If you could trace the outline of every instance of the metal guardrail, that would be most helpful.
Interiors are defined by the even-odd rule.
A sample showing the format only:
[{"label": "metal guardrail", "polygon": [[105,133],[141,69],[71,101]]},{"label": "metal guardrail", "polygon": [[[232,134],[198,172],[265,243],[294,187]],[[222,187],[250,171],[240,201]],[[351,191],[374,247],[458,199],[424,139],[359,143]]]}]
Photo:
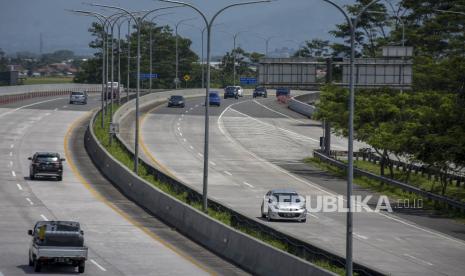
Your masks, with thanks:
[{"label": "metal guardrail", "polygon": [[[452,199],[448,197],[429,192],[408,184],[392,179],[374,174],[369,172],[354,168],[354,175],[363,176],[401,189],[405,191],[413,193],[428,199],[439,203],[443,203],[447,205],[458,209],[463,212],[465,212],[465,203]],[[337,167],[341,169],[347,169],[347,165],[344,163],[327,156],[316,149],[313,153],[315,157],[324,162],[328,163]]]},{"label": "metal guardrail", "polygon": [[[4,104],[8,104],[29,99],[41,97],[48,97],[57,96],[68,95],[73,91],[76,89],[58,89],[60,90],[48,91],[44,91],[28,92],[17,94],[5,95],[1,95],[0,98],[0,105]],[[85,90],[89,93],[100,93],[102,89],[96,88],[89,88]]]},{"label": "metal guardrail", "polygon": [[[345,267],[345,259],[336,253],[313,245],[289,234],[284,233],[264,224],[258,220],[249,217],[225,206],[215,200],[209,199],[208,203],[208,207],[221,212],[228,213],[232,219],[232,225],[235,227],[244,227],[250,230],[256,231],[262,235],[278,240],[286,246],[287,252],[307,260],[323,259],[334,265],[341,267]],[[187,193],[188,203],[202,203],[202,193],[175,179],[150,165],[142,159],[139,159],[139,163],[149,174],[153,175],[155,180],[169,185],[175,193],[180,194]],[[354,271],[362,276],[369,276],[386,275],[369,266],[358,263],[354,263]],[[116,141],[122,145],[126,153],[134,159],[134,154],[127,144],[116,136]]]}]

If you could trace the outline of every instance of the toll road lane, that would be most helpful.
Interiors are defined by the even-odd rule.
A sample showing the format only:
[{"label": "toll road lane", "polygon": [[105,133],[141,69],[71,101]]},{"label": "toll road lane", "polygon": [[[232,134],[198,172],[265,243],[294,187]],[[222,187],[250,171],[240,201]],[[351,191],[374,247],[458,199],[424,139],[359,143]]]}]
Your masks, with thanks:
[{"label": "toll road lane", "polygon": [[[29,180],[29,162],[27,158],[37,151],[55,151],[65,156],[65,138],[69,127],[92,108],[99,106],[98,96],[89,100],[89,105],[68,105],[68,100],[59,98],[39,101],[22,106],[18,103],[7,108],[0,106],[0,124],[2,128],[0,135],[0,177],[1,181],[0,190],[0,249],[1,253],[0,270],[4,275],[19,275],[32,273],[32,269],[27,263],[30,238],[26,232],[39,220],[75,220],[80,221],[85,232],[86,244],[89,248],[89,258],[86,269],[87,275],[149,275],[155,273],[175,275],[204,275],[208,273],[161,243],[153,239],[110,207],[94,197],[93,193],[84,186],[77,174],[82,172],[72,171],[66,161],[64,167],[64,177],[62,182],[47,179],[34,181]],[[68,274],[75,268],[65,267],[49,267],[44,269],[44,274]],[[66,111],[60,110],[67,104]]]},{"label": "toll road lane", "polygon": [[[310,195],[313,199],[318,195],[336,195],[325,188],[325,182],[314,183],[296,176],[273,164],[285,160],[289,162],[299,160],[310,155],[311,150],[319,145],[313,141],[317,130],[321,136],[321,129],[313,128],[302,130],[289,118],[277,114],[255,103],[246,97],[242,100],[223,100],[221,108],[211,108],[210,159],[215,165],[210,166],[209,183],[209,195],[231,207],[260,221],[260,203],[266,191],[274,188],[289,187],[296,189],[301,194]],[[355,259],[395,275],[460,275],[464,269],[465,243],[453,238],[399,219],[395,216],[363,212],[354,214],[354,220],[357,232],[354,237]],[[203,136],[203,116],[202,99],[189,100],[187,109],[169,109],[162,107],[148,115],[142,126],[143,139],[148,150],[147,155],[151,155],[178,178],[198,190],[202,190],[202,160]],[[345,250],[345,213],[319,213],[310,216],[306,224],[278,222],[268,223],[278,229],[320,246],[337,252],[343,257]],[[308,119],[298,118],[307,124],[312,123]],[[260,101],[263,105],[271,99]],[[190,106],[200,105],[190,111]]]}]

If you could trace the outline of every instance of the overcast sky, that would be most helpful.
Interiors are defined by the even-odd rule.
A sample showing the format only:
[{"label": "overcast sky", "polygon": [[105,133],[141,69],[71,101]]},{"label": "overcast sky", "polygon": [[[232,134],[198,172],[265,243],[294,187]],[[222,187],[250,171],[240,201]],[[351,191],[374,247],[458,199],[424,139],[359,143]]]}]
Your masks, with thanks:
[{"label": "overcast sky", "polygon": [[[314,38],[333,39],[327,32],[334,28],[335,24],[343,22],[343,17],[337,10],[321,0],[278,0],[274,2],[233,8],[218,17],[216,23],[223,23],[215,28],[212,43],[212,54],[217,55],[222,54],[232,48],[232,36],[223,32],[234,33],[240,31],[248,31],[241,34],[238,39],[238,45],[248,51],[265,52],[265,42],[257,37],[257,34],[263,37],[275,36],[270,43],[270,52],[276,48],[287,47],[297,49],[300,42]],[[93,20],[89,17],[73,15],[64,9],[77,9],[92,10],[108,14],[113,12],[82,4],[87,0],[0,0],[0,47],[9,54],[13,54],[19,51],[28,51],[39,53],[40,33],[43,33],[44,52],[50,52],[60,49],[69,49],[78,54],[88,54],[93,52],[87,47],[91,38],[87,30]],[[88,0],[88,2],[121,6],[132,11],[152,9],[162,6],[170,5],[152,0]],[[175,14],[159,18],[159,23],[173,25],[178,19],[197,17],[188,23],[203,28],[202,22],[198,16],[193,10],[186,8],[173,10]],[[189,0],[196,5],[210,17],[215,11],[228,4],[246,0]],[[198,29],[186,26],[181,26],[179,33],[193,40],[193,48],[196,52],[200,53],[200,33]],[[343,4],[354,3],[354,0],[334,0],[338,3]],[[127,32],[126,27],[123,32]]]}]

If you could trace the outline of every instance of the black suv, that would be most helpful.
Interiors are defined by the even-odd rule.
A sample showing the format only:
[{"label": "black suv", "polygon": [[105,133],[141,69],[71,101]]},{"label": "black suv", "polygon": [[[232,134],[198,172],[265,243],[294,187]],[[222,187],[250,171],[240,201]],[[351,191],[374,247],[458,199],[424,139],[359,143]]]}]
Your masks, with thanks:
[{"label": "black suv", "polygon": [[59,153],[43,152],[36,152],[33,156],[28,158],[31,162],[30,167],[30,179],[33,180],[37,177],[55,177],[58,181],[62,180],[63,171],[63,167],[62,162],[66,160],[60,157]]},{"label": "black suv", "polygon": [[253,92],[253,98],[255,98],[261,96],[265,98],[267,98],[267,90],[266,88],[262,86],[259,86],[255,88]]},{"label": "black suv", "polygon": [[235,86],[227,86],[224,90],[224,99],[231,98],[239,99],[238,98],[238,91]]},{"label": "black suv", "polygon": [[185,107],[185,100],[183,96],[176,95],[172,95],[168,100],[168,107],[177,106],[183,108]]}]

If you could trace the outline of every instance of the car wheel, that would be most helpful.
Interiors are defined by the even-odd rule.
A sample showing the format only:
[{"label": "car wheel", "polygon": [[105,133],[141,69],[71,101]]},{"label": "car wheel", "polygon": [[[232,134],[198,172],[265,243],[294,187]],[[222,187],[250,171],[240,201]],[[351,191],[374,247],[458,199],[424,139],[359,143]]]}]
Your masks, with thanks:
[{"label": "car wheel", "polygon": [[85,271],[85,263],[83,260],[78,266],[78,272],[80,273],[84,273]]},{"label": "car wheel", "polygon": [[272,221],[274,220],[271,218],[270,211],[268,211],[267,218],[267,220],[271,222]]},{"label": "car wheel", "polygon": [[30,266],[34,266],[34,263],[32,259],[31,260],[30,252],[29,255],[28,253],[29,257],[28,260],[29,258],[28,265]]},{"label": "car wheel", "polygon": [[57,179],[57,181],[62,181],[62,176],[58,176]]},{"label": "car wheel", "polygon": [[267,95],[265,93],[264,98],[267,98]]},{"label": "car wheel", "polygon": [[35,179],[35,175],[34,174],[30,174],[29,178],[31,179],[29,180],[34,180]]},{"label": "car wheel", "polygon": [[40,272],[41,270],[41,264],[38,260],[34,260],[34,271],[36,272]]},{"label": "car wheel", "polygon": [[300,221],[303,223],[304,223],[308,220],[305,218]]},{"label": "car wheel", "polygon": [[180,106],[183,108],[185,108],[185,104],[184,104]]}]

